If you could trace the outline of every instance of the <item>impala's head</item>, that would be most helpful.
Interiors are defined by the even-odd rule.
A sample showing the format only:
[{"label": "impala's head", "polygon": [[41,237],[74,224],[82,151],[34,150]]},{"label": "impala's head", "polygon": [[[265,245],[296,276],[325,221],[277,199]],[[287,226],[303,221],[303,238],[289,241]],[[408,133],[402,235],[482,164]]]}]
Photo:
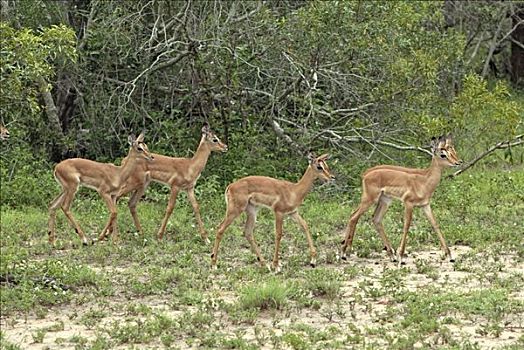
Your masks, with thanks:
[{"label": "impala's head", "polygon": [[144,158],[149,161],[152,161],[154,158],[150,152],[149,153],[148,147],[144,142],[144,134],[143,132],[136,138],[132,135],[128,136],[128,141],[133,151],[135,151],[138,157]]},{"label": "impala's head", "polygon": [[432,138],[431,145],[433,156],[437,159],[439,163],[445,166],[458,166],[463,163],[458,157],[452,143],[452,134],[444,135],[437,138]]},{"label": "impala's head", "polygon": [[211,150],[212,151],[214,151],[227,152],[228,148],[226,144],[222,143],[220,140],[213,131],[212,131],[207,123],[205,123],[201,130],[202,132],[202,142],[206,142]]},{"label": "impala's head", "polygon": [[317,158],[312,152],[309,152],[308,157],[309,162],[310,166],[316,173],[317,177],[321,179],[325,182],[331,182],[335,180],[335,176],[331,173],[329,168],[326,162],[327,159],[329,159],[329,154],[324,154]]},{"label": "impala's head", "polygon": [[8,129],[2,125],[0,125],[0,139],[1,141],[9,139],[10,134]]}]

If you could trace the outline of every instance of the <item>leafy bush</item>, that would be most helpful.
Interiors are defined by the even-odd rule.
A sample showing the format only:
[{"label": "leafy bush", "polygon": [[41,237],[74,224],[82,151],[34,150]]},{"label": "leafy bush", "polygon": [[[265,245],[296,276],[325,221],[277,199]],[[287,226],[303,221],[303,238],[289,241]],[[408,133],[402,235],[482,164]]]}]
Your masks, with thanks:
[{"label": "leafy bush", "polygon": [[2,153],[0,161],[0,172],[1,186],[0,190],[1,206],[6,205],[15,208],[19,208],[25,206],[30,206],[46,208],[52,197],[58,195],[57,184],[52,175],[52,168],[44,158],[39,155],[33,154],[26,144],[20,143],[8,145]]}]

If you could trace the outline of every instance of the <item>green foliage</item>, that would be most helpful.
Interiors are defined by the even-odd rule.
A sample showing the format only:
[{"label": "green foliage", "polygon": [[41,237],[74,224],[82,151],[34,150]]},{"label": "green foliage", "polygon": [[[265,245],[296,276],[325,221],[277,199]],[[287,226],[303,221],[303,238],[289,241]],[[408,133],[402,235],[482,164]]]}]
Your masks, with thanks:
[{"label": "green foliage", "polygon": [[460,135],[467,139],[476,141],[467,147],[467,151],[474,151],[479,153],[493,144],[494,140],[504,141],[509,140],[518,133],[524,132],[524,114],[523,109],[516,101],[511,99],[510,91],[508,85],[502,81],[496,82],[492,88],[488,88],[488,82],[475,75],[469,75],[464,78],[463,89],[454,101],[451,107],[451,116],[446,129],[455,130],[460,130]]},{"label": "green foliage", "polygon": [[54,25],[37,31],[27,28],[15,29],[5,22],[0,21],[0,45],[2,49],[0,56],[0,113],[5,120],[25,120],[28,125],[40,110],[38,84],[42,81],[46,82],[53,78],[56,65],[63,65],[76,59],[76,52],[75,48],[76,38],[74,31],[65,25]]}]

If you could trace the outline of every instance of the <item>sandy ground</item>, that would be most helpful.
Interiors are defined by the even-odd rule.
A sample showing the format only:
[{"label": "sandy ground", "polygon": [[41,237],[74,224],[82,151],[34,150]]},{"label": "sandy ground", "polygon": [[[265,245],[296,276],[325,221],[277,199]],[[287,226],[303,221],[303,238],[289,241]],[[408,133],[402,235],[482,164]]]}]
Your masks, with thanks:
[{"label": "sandy ground", "polygon": [[[350,262],[330,265],[329,268],[341,269],[345,266],[357,266],[367,273],[345,282],[341,291],[342,296],[338,302],[338,312],[334,312],[337,306],[324,300],[319,311],[308,308],[296,309],[286,312],[264,312],[259,315],[254,325],[236,324],[229,321],[226,313],[220,310],[216,311],[216,319],[221,332],[228,333],[233,337],[240,332],[245,340],[254,341],[258,337],[280,336],[291,326],[298,323],[307,325],[319,330],[324,330],[334,325],[343,329],[359,329],[366,335],[366,330],[375,326],[384,326],[382,320],[393,300],[388,295],[377,298],[370,298],[362,289],[362,285],[380,288],[380,279],[386,270],[399,268],[382,256],[365,259],[351,256]],[[189,309],[175,310],[170,306],[169,296],[155,296],[132,300],[117,297],[106,299],[101,304],[92,302],[82,305],[59,306],[50,308],[44,318],[37,318],[35,314],[0,317],[0,324],[3,336],[8,341],[25,349],[75,349],[75,343],[70,339],[80,336],[92,341],[114,322],[132,322],[133,317],[125,312],[128,303],[143,304],[171,318],[176,319]],[[402,278],[403,288],[414,291],[430,285],[455,291],[471,291],[486,288],[485,282],[479,280],[473,272],[455,271],[452,263],[440,260],[440,251],[428,249],[411,253],[405,266],[410,271]],[[479,319],[458,316],[461,324],[450,324],[446,326],[453,338],[461,341],[468,340],[484,349],[491,349],[513,344],[524,334],[524,321],[515,316],[506,320],[506,324],[498,337],[479,334]],[[510,254],[501,256],[498,263],[503,265],[499,276],[509,276],[513,273],[524,273],[524,264]],[[105,309],[107,316],[100,320],[99,324],[88,327],[80,322],[84,313],[101,308]],[[422,261],[428,265],[436,268],[438,273],[431,278],[424,274],[417,273],[415,261]],[[453,253],[457,256],[469,253],[470,247],[454,246]],[[233,303],[237,300],[234,295],[224,293],[221,297],[224,303]],[[35,336],[39,330],[47,329],[41,343],[35,343]],[[175,348],[198,348],[180,341],[174,344]],[[511,296],[518,300],[524,300],[524,290]],[[149,343],[140,347],[153,347],[164,348],[161,343]],[[431,344],[438,343],[439,334],[433,334]],[[384,335],[376,336],[373,340],[380,343]],[[491,259],[478,253],[475,259]],[[260,348],[271,349],[270,342]],[[344,341],[346,334],[340,334],[340,340]],[[131,344],[126,344],[118,348],[128,348]],[[425,345],[417,342],[416,347]],[[105,272],[118,273],[118,270]],[[399,318],[402,310],[398,310]]]}]

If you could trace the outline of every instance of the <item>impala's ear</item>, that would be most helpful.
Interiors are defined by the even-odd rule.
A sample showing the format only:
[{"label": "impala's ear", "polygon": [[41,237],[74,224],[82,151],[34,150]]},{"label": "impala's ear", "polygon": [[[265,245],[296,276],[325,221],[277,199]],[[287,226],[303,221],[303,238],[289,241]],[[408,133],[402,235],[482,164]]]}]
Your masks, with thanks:
[{"label": "impala's ear", "polygon": [[202,134],[206,134],[210,132],[210,128],[208,123],[207,122],[205,123],[204,124],[201,130]]},{"label": "impala's ear", "polygon": [[136,142],[142,142],[143,144],[144,140],[144,132],[141,132],[143,133],[139,133],[141,134],[137,137]]},{"label": "impala's ear", "polygon": [[309,151],[307,156],[308,160],[309,163],[311,164],[315,162],[316,161],[316,157],[314,153],[315,152]]},{"label": "impala's ear", "polygon": [[452,134],[451,132],[447,134],[446,137],[446,146],[448,146],[452,145]]},{"label": "impala's ear", "polygon": [[317,158],[317,160],[321,161],[325,161],[329,159],[330,157],[330,155],[326,153],[327,154],[324,154]]},{"label": "impala's ear", "polygon": [[443,135],[439,137],[438,148],[443,148],[447,146],[448,144],[448,142],[447,135]]},{"label": "impala's ear", "polygon": [[136,140],[134,136],[135,135],[129,135],[128,137],[128,141],[129,145],[133,145],[134,144]]},{"label": "impala's ear", "polygon": [[430,145],[432,153],[435,154],[437,150],[438,146],[438,141],[436,137],[433,137],[431,140]]}]

